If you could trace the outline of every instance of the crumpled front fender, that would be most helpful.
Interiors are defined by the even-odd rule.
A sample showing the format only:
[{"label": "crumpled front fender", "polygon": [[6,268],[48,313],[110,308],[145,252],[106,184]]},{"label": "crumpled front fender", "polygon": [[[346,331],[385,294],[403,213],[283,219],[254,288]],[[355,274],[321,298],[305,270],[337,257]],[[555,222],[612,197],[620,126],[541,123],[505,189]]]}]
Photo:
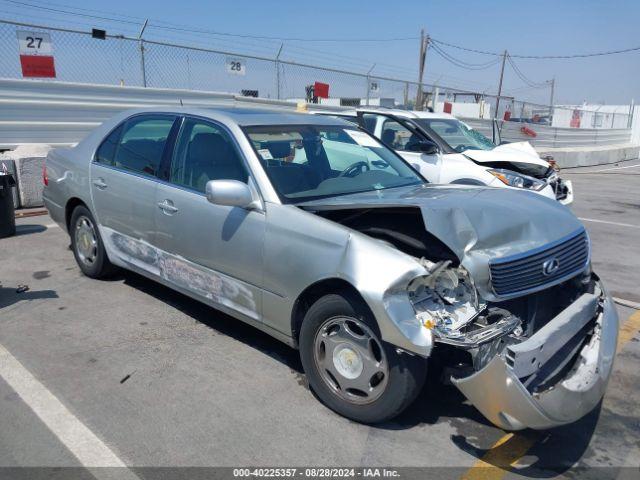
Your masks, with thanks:
[{"label": "crumpled front fender", "polygon": [[[451,380],[483,415],[498,426],[506,430],[518,430],[526,428],[546,429],[574,422],[593,410],[603,397],[612,370],[617,344],[619,325],[617,313],[610,297],[603,292],[601,298],[603,305],[596,320],[594,333],[589,342],[582,347],[574,366],[564,378],[551,388],[537,394],[530,393],[515,372],[517,365],[505,354],[495,356],[483,369],[468,377]],[[522,354],[532,356],[543,346],[552,344],[549,340],[541,342],[538,336],[545,333],[541,330],[520,345]],[[555,329],[562,330],[562,325],[577,319],[581,311],[572,311],[570,307],[549,322],[547,331]],[[567,319],[565,312],[572,314]]]}]

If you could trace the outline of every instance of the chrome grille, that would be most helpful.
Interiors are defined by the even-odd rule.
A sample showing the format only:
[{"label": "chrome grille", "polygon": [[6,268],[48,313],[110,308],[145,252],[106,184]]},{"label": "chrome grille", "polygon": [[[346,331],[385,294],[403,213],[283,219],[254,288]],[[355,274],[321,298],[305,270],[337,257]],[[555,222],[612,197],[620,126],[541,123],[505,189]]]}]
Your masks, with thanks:
[{"label": "chrome grille", "polygon": [[[532,290],[538,290],[572,277],[582,271],[587,266],[589,259],[589,240],[585,229],[555,243],[521,255],[497,259],[490,262],[491,281],[494,293],[498,296],[510,296]],[[544,264],[557,259],[557,268],[553,271],[545,271]]]}]

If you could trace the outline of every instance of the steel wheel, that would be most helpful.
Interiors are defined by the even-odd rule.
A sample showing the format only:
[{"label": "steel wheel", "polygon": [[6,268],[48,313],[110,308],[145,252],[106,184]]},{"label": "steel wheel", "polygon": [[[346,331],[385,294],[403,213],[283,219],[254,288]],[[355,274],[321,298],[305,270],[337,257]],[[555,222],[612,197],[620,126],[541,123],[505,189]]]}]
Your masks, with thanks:
[{"label": "steel wheel", "polygon": [[388,365],[382,345],[368,326],[359,320],[348,317],[335,317],[327,320],[319,329],[315,338],[313,355],[315,363],[322,379],[337,396],[351,403],[359,405],[373,402],[384,393],[389,376]]},{"label": "steel wheel", "polygon": [[91,220],[82,214],[77,220],[74,233],[77,255],[81,262],[90,267],[93,266],[97,258],[98,252],[98,245],[95,228]]}]

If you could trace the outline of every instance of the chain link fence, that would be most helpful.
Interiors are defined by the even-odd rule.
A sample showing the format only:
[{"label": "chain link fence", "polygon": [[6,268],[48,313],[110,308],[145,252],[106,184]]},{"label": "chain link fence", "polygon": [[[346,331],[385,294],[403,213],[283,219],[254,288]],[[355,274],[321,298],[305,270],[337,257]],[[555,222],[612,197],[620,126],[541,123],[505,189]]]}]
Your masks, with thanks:
[{"label": "chain link fence", "polygon": [[[274,99],[315,101],[332,106],[352,106],[368,105],[415,109],[419,86],[421,90],[422,106],[464,117],[483,118],[497,118],[505,121],[579,128],[630,128],[632,111],[611,111],[604,106],[599,110],[586,110],[579,107],[539,105],[517,100],[512,97],[497,97],[489,94],[465,91],[440,85],[420,84],[414,81],[322,67],[278,59],[121,36],[106,35],[102,38],[95,38],[91,32],[42,26],[0,20],[0,78],[23,78],[18,45],[18,31],[49,35],[55,61],[55,78],[41,80],[225,92]],[[317,82],[329,85],[329,98],[315,99],[311,88]]]}]

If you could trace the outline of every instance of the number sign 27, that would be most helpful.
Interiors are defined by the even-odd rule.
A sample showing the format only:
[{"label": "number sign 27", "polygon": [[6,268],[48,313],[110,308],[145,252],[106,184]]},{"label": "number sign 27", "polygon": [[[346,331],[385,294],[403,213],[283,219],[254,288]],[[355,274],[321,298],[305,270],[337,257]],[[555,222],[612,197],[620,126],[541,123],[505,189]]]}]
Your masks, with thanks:
[{"label": "number sign 27", "polygon": [[44,32],[22,31],[18,31],[17,34],[19,45],[20,55],[52,55],[52,46],[50,34]]}]

